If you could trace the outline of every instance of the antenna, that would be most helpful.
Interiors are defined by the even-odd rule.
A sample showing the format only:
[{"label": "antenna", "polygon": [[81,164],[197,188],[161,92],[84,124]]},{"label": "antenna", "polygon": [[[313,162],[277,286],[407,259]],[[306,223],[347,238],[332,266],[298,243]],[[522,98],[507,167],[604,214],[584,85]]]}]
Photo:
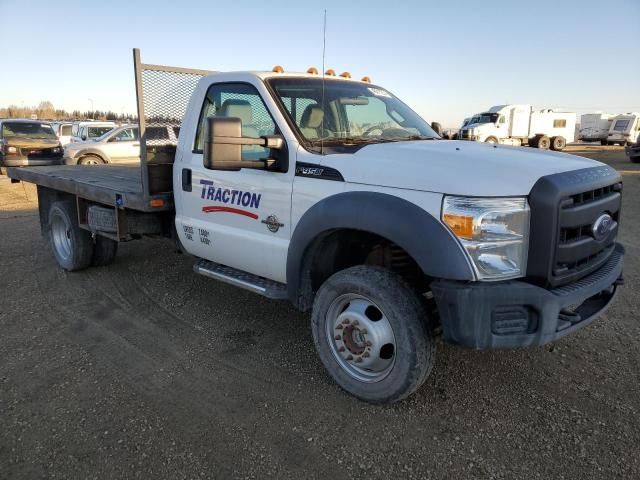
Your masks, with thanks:
[{"label": "antenna", "polygon": [[327,10],[324,8],[323,31],[323,40],[322,63],[322,102],[321,107],[323,112],[321,126],[321,154],[324,154],[323,144],[325,135],[325,117],[324,113],[325,109],[325,63],[326,41]]}]

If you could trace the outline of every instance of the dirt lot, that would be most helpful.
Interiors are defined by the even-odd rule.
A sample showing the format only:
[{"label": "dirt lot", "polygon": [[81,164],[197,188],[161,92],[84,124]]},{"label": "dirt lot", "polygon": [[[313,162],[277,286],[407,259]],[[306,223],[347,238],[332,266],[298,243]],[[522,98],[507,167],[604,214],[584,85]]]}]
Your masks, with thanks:
[{"label": "dirt lot", "polygon": [[308,318],[288,306],[191,274],[192,259],[173,253],[166,242],[147,240],[122,245],[114,266],[69,275],[56,267],[47,243],[40,237],[34,189],[0,178],[0,282],[2,289],[0,316],[0,478],[173,478],[446,478],[640,478],[640,318],[637,293],[640,282],[640,168],[627,162],[621,148],[571,147],[572,152],[603,160],[624,172],[625,187],[621,241],[627,249],[625,275],[627,284],[608,313],[589,327],[552,346],[514,351],[474,352],[439,343],[436,368],[424,387],[407,401],[391,406],[369,406],[344,394],[326,376],[314,352]]}]

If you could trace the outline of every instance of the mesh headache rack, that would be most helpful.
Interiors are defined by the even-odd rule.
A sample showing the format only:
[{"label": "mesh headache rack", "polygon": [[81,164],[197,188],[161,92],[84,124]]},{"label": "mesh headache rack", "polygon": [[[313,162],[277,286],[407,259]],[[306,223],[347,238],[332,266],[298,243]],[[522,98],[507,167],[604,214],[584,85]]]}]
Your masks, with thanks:
[{"label": "mesh headache rack", "polygon": [[133,53],[140,145],[141,176],[143,191],[149,198],[149,202],[155,201],[156,206],[170,206],[172,186],[172,167],[182,120],[185,113],[191,96],[201,78],[214,72],[203,70],[147,64],[142,64],[139,49],[134,48]]}]

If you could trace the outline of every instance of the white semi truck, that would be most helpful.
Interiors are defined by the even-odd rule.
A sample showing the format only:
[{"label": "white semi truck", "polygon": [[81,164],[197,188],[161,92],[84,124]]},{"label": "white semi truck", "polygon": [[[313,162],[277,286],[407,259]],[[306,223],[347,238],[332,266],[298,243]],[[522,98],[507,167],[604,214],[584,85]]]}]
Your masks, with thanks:
[{"label": "white semi truck", "polygon": [[587,142],[599,142],[603,145],[608,145],[607,138],[615,115],[604,113],[588,113],[590,114],[585,114],[580,117],[580,125],[578,139]]},{"label": "white semi truck", "polygon": [[572,112],[561,112],[550,109],[534,110],[531,105],[497,105],[478,115],[474,116],[474,122],[467,125],[461,129],[461,139],[496,144],[504,144],[516,146],[522,146],[526,145],[543,149],[563,150],[567,143],[573,142],[575,137],[576,114]]},{"label": "white semi truck", "polygon": [[[477,349],[524,347],[556,341],[588,325],[610,305],[622,280],[623,249],[617,242],[623,180],[615,169],[590,159],[547,152],[529,152],[503,146],[441,140],[430,125],[386,89],[363,79],[275,71],[215,73],[141,63],[134,51],[141,149],[140,165],[67,166],[8,168],[11,179],[37,183],[41,227],[61,268],[73,272],[113,262],[119,242],[162,235],[173,238],[180,249],[194,257],[194,272],[274,299],[287,300],[302,311],[311,311],[311,329],[318,354],[330,376],[346,391],[369,402],[394,402],[414,392],[428,377],[435,360],[435,332],[441,332],[446,342]],[[146,124],[182,122],[177,146],[147,139]]]},{"label": "white semi truck", "polygon": [[635,144],[640,134],[640,113],[634,112],[618,115],[613,119],[607,138],[607,142],[610,144],[630,145]]}]

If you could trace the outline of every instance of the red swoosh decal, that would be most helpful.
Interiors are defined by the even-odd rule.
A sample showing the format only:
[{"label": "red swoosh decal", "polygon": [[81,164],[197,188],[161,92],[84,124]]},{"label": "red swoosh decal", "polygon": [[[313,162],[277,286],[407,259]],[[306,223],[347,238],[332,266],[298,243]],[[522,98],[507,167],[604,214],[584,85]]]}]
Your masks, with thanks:
[{"label": "red swoosh decal", "polygon": [[206,206],[202,207],[202,211],[206,213],[223,212],[232,213],[246,216],[255,220],[258,220],[258,215],[247,211],[230,207],[220,206]]}]

